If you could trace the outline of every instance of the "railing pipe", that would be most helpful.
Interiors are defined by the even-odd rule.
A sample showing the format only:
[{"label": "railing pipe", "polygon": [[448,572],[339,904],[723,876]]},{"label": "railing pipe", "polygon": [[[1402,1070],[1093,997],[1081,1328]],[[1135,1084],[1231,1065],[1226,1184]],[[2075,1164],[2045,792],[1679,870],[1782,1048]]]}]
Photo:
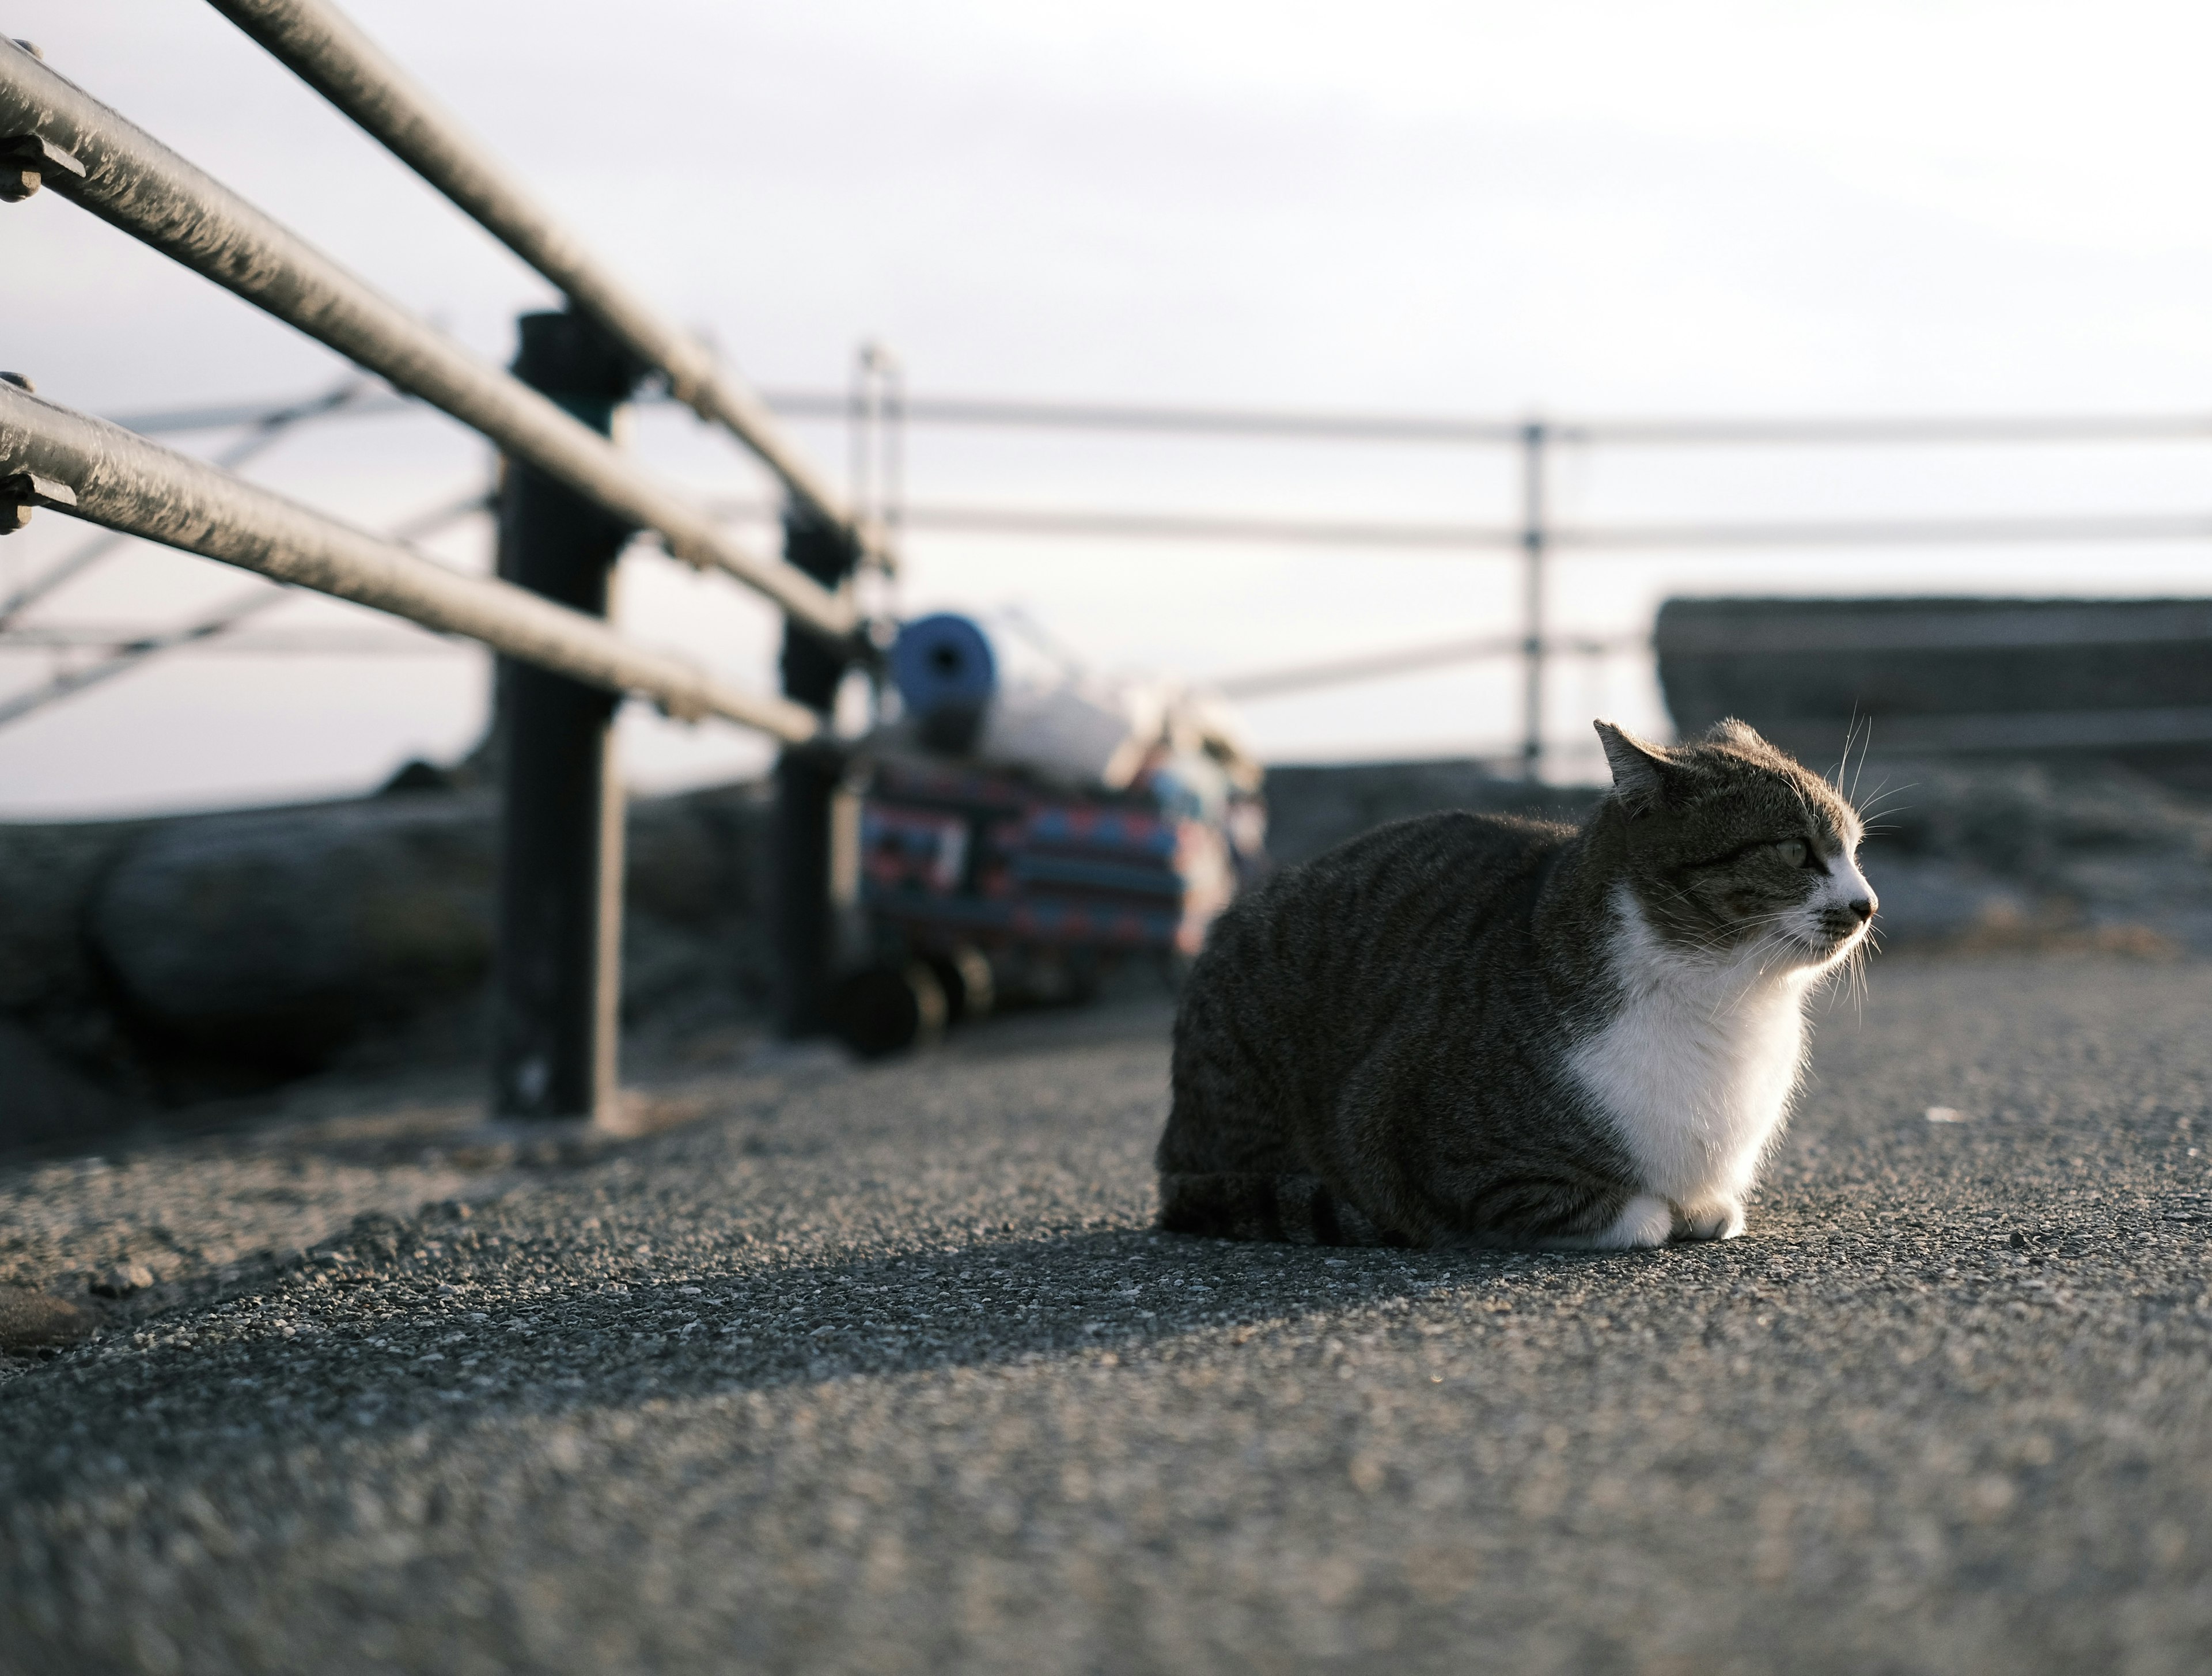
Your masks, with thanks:
[{"label": "railing pipe", "polygon": [[[1547,556],[1577,556],[1633,550],[1900,545],[2021,545],[2118,542],[2191,543],[2212,539],[2212,513],[2063,515],[2010,519],[1948,518],[1699,525],[1546,525],[1543,542]],[[1525,527],[1456,523],[1376,522],[939,503],[910,506],[902,513],[901,527],[921,531],[976,535],[1273,543],[1438,551],[1459,555],[1482,549],[1526,554]],[[720,518],[764,521],[777,515],[772,502],[730,500],[709,503]]]},{"label": "railing pipe", "polygon": [[[1558,444],[1670,447],[1713,445],[1872,446],[1939,445],[2076,444],[2136,441],[2184,442],[2212,439],[2212,413],[1873,415],[1854,418],[1758,414],[1733,417],[1550,419],[1547,422],[1549,440]],[[906,401],[906,419],[916,425],[1145,432],[1357,442],[1514,446],[1522,441],[1522,422],[1467,415],[1254,409],[924,395]],[[848,397],[827,390],[770,389],[761,393],[773,412],[787,418],[835,419],[845,410]]]},{"label": "railing pipe", "polygon": [[[1940,445],[1984,446],[2191,441],[2212,439],[2212,415],[2154,414],[1873,416],[1858,420],[1752,416],[1741,418],[1547,421],[1552,439],[1564,445],[1662,446],[1717,445],[1873,446]],[[909,424],[978,428],[1131,431],[1320,440],[1515,446],[1522,425],[1504,420],[1402,414],[1161,407],[957,397],[901,396],[900,416]],[[272,404],[261,402],[150,411],[132,420],[131,428],[148,431],[222,428],[258,422]],[[836,420],[850,415],[851,392],[793,388],[757,392],[771,413],[786,419]],[[370,397],[349,407],[362,416],[403,410],[404,401]],[[668,398],[648,392],[639,399],[647,404]]]},{"label": "railing pipe", "polygon": [[771,598],[787,616],[828,640],[844,641],[858,626],[853,605],[787,566],[747,550],[704,513],[655,483],[610,443],[558,407],[410,316],[348,270],[11,43],[0,40],[0,139],[28,136],[67,155],[83,173],[53,167],[44,182],[97,216],[445,411],[629,522],[657,531],[679,560],[723,569]]},{"label": "railing pipe", "polygon": [[822,719],[802,705],[729,687],[678,656],[636,646],[605,625],[509,584],[451,571],[396,543],[374,537],[122,429],[0,382],[0,488],[63,506],[88,521],[407,618],[433,630],[466,636],[505,654],[608,690],[635,694],[686,720],[715,714],[796,744],[822,738]]},{"label": "railing pipe", "polygon": [[719,364],[710,349],[667,319],[611,272],[402,67],[337,9],[319,0],[210,0],[214,7],[604,325],[618,342],[667,378],[674,398],[744,441],[815,515],[867,543],[872,532],[856,529],[854,512],[785,436],[763,398]]},{"label": "railing pipe", "polygon": [[[1395,648],[1391,650],[1205,678],[1197,683],[1200,689],[1238,702],[1250,702],[1329,687],[1395,678],[1473,662],[1527,655],[1526,635],[1489,635]],[[1609,636],[1551,636],[1545,644],[1552,656],[1572,653],[1593,657],[1651,646],[1649,635]]]}]

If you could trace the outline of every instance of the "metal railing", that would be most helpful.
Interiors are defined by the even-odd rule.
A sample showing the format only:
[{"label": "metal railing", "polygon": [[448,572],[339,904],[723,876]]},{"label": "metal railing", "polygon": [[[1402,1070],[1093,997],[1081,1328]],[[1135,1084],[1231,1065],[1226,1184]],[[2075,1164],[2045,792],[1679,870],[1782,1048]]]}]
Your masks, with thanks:
[{"label": "metal railing", "polygon": [[[368,387],[368,381],[356,375],[349,375],[325,393],[258,413],[248,422],[249,434],[218,456],[215,464],[228,470],[245,464],[276,445],[297,425],[337,410]],[[86,543],[0,603],[0,630],[7,630],[22,613],[117,550],[128,537],[112,531]]]},{"label": "metal railing", "polygon": [[[659,533],[672,556],[701,568],[719,568],[765,595],[793,620],[827,639],[843,641],[859,627],[853,605],[785,563],[750,551],[721,525],[664,485],[554,401],[477,358],[51,70],[18,45],[0,42],[0,137],[20,147],[31,141],[74,164],[33,171],[56,192],[454,418],[623,520]],[[781,441],[764,462],[781,477],[795,452]],[[786,483],[811,507],[812,475]]]},{"label": "metal railing", "polygon": [[[1552,517],[1544,495],[1551,462],[1565,448],[1837,447],[2197,442],[2212,438],[2212,414],[2153,414],[1504,421],[1466,416],[1281,410],[966,397],[771,389],[760,398],[784,419],[847,421],[858,450],[864,422],[932,426],[1518,449],[1522,507],[1519,524],[907,501],[894,493],[898,526],[913,532],[1006,537],[1301,545],[1399,552],[1522,554],[1529,566],[1520,634],[1471,636],[1230,676],[1214,682],[1227,695],[1251,701],[1467,662],[1524,659],[1521,759],[1538,767],[1545,753],[1541,700],[1545,665],[1560,655],[1598,659],[1650,647],[1649,637],[1544,634],[1547,560],[1601,552],[2041,544],[2197,543],[2212,538],[2212,514],[2185,512],[1585,523]],[[128,416],[117,422],[150,434],[252,426],[247,448],[270,426],[308,417],[364,417],[410,410],[408,399],[368,390],[339,404],[325,395],[301,401],[162,410]],[[750,498],[703,502],[717,519],[752,524],[781,516],[778,504]],[[885,465],[856,455],[855,483],[885,475]],[[895,425],[877,446],[896,452]]]},{"label": "metal railing", "polygon": [[[343,15],[319,0],[222,0],[219,9],[562,289],[571,313],[526,319],[517,376],[481,361],[52,70],[25,43],[0,40],[0,202],[51,190],[486,437],[504,454],[500,578],[468,576],[116,425],[40,399],[21,375],[0,383],[0,533],[45,507],[480,642],[500,654],[503,798],[500,930],[495,967],[495,1109],[517,1116],[605,1114],[613,1097],[621,880],[620,790],[605,747],[613,695],[639,695],[683,720],[721,717],[798,747],[827,738],[829,699],[843,669],[874,656],[874,641],[844,578],[860,558],[890,563],[879,531],[855,519],[749,389],[620,283]],[[787,623],[782,697],[740,690],[676,654],[639,645],[605,621],[605,569],[639,529],[653,531],[677,559],[726,572],[770,600]],[[790,495],[786,561],[752,551],[719,519],[657,479],[611,441],[612,412],[647,374],[756,452]],[[207,641],[284,597],[267,590],[168,635],[144,639],[0,707],[0,721],[115,674],[166,647]],[[808,833],[827,818],[827,770],[806,753],[786,751],[779,830]],[[793,853],[778,865],[819,903],[781,906],[793,934],[826,942],[827,899],[817,858]],[[261,416],[223,462],[238,465],[301,420],[361,395],[358,379],[294,410]],[[12,619],[112,550],[103,536],[0,604],[0,623]],[[818,976],[819,947],[779,950],[804,980]]]},{"label": "metal railing", "polygon": [[16,386],[0,381],[0,465],[9,480],[45,485],[20,495],[97,524],[251,570],[271,579],[402,616],[434,631],[466,636],[501,653],[606,690],[642,695],[678,718],[722,717],[795,744],[812,741],[823,729],[816,713],[778,698],[733,689],[680,657],[637,646],[604,622],[508,582],[456,573],[392,541],[367,534],[203,462],[167,450],[117,426],[52,404]]},{"label": "metal railing", "polygon": [[511,171],[468,136],[404,70],[339,12],[319,0],[209,0],[211,4],[539,273],[647,365],[664,375],[672,398],[726,428],[756,452],[797,500],[823,522],[846,529],[863,550],[883,556],[879,536],[861,524],[820,473],[789,442],[761,398],[718,361],[709,349],[668,321],[624,283],[530,194]]},{"label": "metal railing", "polygon": [[[2195,440],[2212,437],[2212,415],[1520,419],[1471,416],[1308,411],[994,398],[751,390],[624,285],[386,54],[324,0],[210,0],[227,16],[557,287],[684,404],[753,448],[799,507],[865,555],[890,562],[884,507],[843,501],[781,433],[777,417],[896,416],[896,423],[1500,448],[1518,451],[1519,518],[1491,524],[1112,509],[921,503],[902,507],[899,521],[914,531],[1018,537],[1221,541],[1519,556],[1522,630],[1254,673],[1226,683],[1248,699],[1452,662],[1516,658],[1522,662],[1521,759],[1534,775],[1545,756],[1545,665],[1559,653],[1602,657],[1629,641],[1553,635],[1547,628],[1550,560],[1572,551],[2200,540],[2212,535],[2212,516],[2183,513],[1579,525],[1557,519],[1547,503],[1552,461],[1562,448],[2031,444]],[[130,428],[149,433],[250,424],[254,431],[222,458],[234,464],[304,418],[434,404],[623,520],[657,531],[676,557],[726,570],[770,598],[793,622],[848,654],[867,655],[852,596],[744,545],[728,526],[780,510],[751,502],[702,506],[665,486],[555,401],[471,355],[15,46],[0,47],[0,159],[26,191],[44,184],[381,375],[404,396],[350,384],[278,410],[228,405],[136,416]],[[757,699],[746,715],[726,689],[708,702],[696,671],[685,683],[665,653],[657,688],[632,687],[675,713],[724,714],[791,740],[802,725],[788,710]],[[204,644],[253,612],[243,610],[117,648],[107,673],[170,647]],[[108,550],[103,537],[0,603],[0,630]],[[534,656],[544,665],[604,685],[614,667],[538,638]],[[222,554],[157,521],[112,526],[221,557],[246,550],[234,528]],[[422,602],[362,573],[352,580],[406,615]],[[449,614],[434,624],[522,657],[516,635],[502,644]],[[114,519],[127,498],[109,494],[80,515]],[[20,503],[36,502],[37,477],[18,471]],[[87,683],[65,677],[33,703]],[[343,548],[329,526],[320,550]]]},{"label": "metal railing", "polygon": [[[1540,698],[1546,665],[1560,656],[1594,659],[1650,649],[1649,636],[1543,633],[1547,562],[1554,557],[1601,553],[1900,546],[2007,547],[2025,544],[2197,543],[2212,538],[2212,514],[2183,512],[1589,523],[1552,516],[1544,492],[1551,464],[1566,448],[1948,446],[2197,442],[2212,438],[2212,415],[2164,414],[1504,421],[1470,416],[1172,406],[774,389],[761,398],[784,419],[847,421],[857,451],[866,423],[1044,430],[1518,449],[1522,510],[1519,524],[937,501],[877,496],[908,531],[1001,537],[1299,545],[1407,553],[1524,555],[1528,563],[1521,633],[1474,635],[1227,676],[1212,684],[1246,701],[1462,663],[1524,659],[1521,756],[1524,765],[1540,765],[1545,750]],[[301,400],[165,410],[126,416],[116,422],[148,434],[251,427],[241,448],[255,447],[273,425],[402,413],[417,405],[391,393],[366,389],[339,403],[332,392]],[[779,519],[778,503],[749,498],[702,502],[715,518],[743,524]],[[875,446],[892,451],[889,462],[856,458],[855,483],[884,477],[896,458],[895,425]],[[209,642],[203,637],[146,635],[136,656]],[[21,635],[0,632],[0,647],[28,644]],[[0,631],[12,614],[0,605]]]}]

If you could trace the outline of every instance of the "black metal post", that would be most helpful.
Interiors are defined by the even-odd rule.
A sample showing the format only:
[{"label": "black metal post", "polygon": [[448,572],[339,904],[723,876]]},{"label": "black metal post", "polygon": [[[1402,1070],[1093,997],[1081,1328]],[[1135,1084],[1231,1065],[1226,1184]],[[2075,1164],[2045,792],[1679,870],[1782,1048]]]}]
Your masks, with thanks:
[{"label": "black metal post", "polygon": [[[494,1114],[505,1117],[578,1118],[607,1112],[617,1091],[623,802],[610,735],[617,700],[610,693],[503,658],[497,670],[496,757],[503,794],[498,930],[494,975]],[[498,566],[501,577],[592,616],[606,616],[611,568],[633,529],[536,467],[509,458],[500,495]],[[611,434],[617,411],[642,375],[638,361],[587,318],[568,313],[524,315],[515,374],[602,434]]]},{"label": "black metal post", "polygon": [[1524,778],[1532,783],[1541,779],[1544,750],[1544,699],[1546,644],[1545,600],[1545,562],[1550,537],[1547,525],[1545,458],[1547,428],[1541,422],[1532,422],[1522,427],[1523,478],[1523,519],[1522,539],[1524,558],[1523,717],[1522,770]]},{"label": "black metal post", "polygon": [[[770,915],[777,976],[776,1022],[781,1035],[797,1038],[819,1034],[827,1027],[822,1006],[829,980],[833,934],[830,884],[831,801],[840,769],[826,751],[799,746],[783,750],[775,769],[776,799],[771,853]],[[784,695],[825,715],[830,711],[848,660],[815,635],[787,622],[781,661]],[[784,516],[786,562],[827,586],[834,586],[854,570],[860,554],[850,533],[794,505]]]}]

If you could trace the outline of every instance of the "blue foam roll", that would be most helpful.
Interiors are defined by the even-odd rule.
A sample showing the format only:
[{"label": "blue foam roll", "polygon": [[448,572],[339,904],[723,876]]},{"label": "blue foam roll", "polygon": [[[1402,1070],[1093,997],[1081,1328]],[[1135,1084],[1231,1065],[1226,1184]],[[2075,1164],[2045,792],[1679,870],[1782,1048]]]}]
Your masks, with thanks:
[{"label": "blue foam roll", "polygon": [[921,719],[949,712],[975,713],[990,700],[998,687],[995,662],[988,640],[976,622],[963,616],[941,612],[903,624],[890,653],[891,676],[906,710]]}]

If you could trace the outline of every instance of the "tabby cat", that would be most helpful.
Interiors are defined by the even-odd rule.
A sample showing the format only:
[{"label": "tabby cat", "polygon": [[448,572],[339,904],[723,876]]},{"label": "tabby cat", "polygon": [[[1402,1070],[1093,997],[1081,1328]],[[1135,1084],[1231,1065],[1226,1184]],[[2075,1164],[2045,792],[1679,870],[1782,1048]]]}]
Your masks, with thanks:
[{"label": "tabby cat", "polygon": [[1856,862],[1863,823],[1844,795],[1735,720],[1691,744],[1663,749],[1598,721],[1613,785],[1578,829],[1510,817],[1443,812],[1382,827],[1278,876],[1224,914],[1191,975],[1176,1023],[1172,1108],[1157,1151],[1164,1230],[1224,1237],[1352,1244],[1626,1248],[1740,1234],[1745,1199],[1785,1119],[1804,1064],[1806,1002],[1818,984],[1863,953],[1878,902]]}]

